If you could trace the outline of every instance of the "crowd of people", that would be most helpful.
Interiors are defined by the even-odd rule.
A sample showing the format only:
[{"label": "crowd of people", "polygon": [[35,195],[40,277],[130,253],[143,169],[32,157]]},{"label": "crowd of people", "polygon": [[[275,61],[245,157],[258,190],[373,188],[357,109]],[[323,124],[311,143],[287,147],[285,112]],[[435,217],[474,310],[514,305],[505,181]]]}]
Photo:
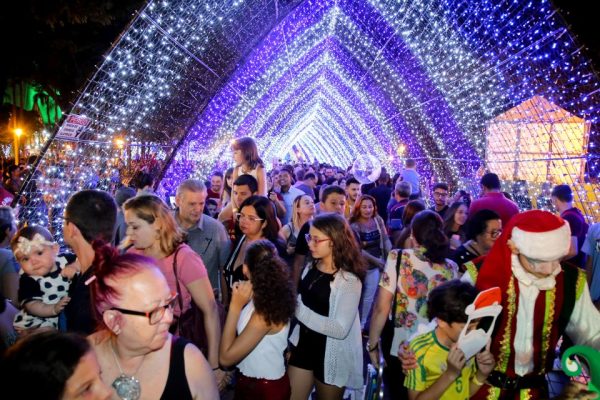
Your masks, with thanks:
[{"label": "crowd of people", "polygon": [[[4,391],[22,399],[142,399],[216,399],[230,395],[237,399],[309,399],[342,399],[372,389],[365,364],[383,368],[384,399],[550,398],[544,375],[552,368],[558,349],[574,343],[600,349],[600,224],[589,225],[574,204],[570,186],[557,184],[550,193],[555,213],[538,210],[523,211],[502,193],[499,177],[490,171],[480,178],[482,194],[477,200],[465,191],[440,181],[430,186],[420,177],[415,160],[406,160],[405,169],[391,177],[384,169],[376,182],[361,182],[351,171],[328,165],[284,165],[267,171],[252,138],[239,138],[232,145],[234,168],[179,183],[173,200],[153,194],[154,177],[146,172],[136,175],[134,187],[122,186],[113,193],[91,189],[80,190],[67,199],[60,228],[66,249],[60,247],[50,229],[14,219],[14,211],[5,205],[0,211],[0,344],[3,354],[0,367]],[[478,330],[478,320],[468,319],[467,310],[481,291],[497,287],[501,292],[502,311],[492,338],[468,359],[459,345],[459,337]]]}]

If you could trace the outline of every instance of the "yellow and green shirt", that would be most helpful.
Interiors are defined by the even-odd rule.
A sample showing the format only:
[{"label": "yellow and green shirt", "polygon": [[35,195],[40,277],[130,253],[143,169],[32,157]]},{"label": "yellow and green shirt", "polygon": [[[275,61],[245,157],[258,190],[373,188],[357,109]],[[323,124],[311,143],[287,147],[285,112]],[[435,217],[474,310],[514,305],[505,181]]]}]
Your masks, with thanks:
[{"label": "yellow and green shirt", "polygon": [[[434,330],[416,337],[410,342],[410,348],[414,353],[418,363],[418,367],[410,371],[406,377],[404,384],[408,389],[421,392],[432,386],[447,368],[447,360],[449,349],[443,345],[438,341]],[[446,390],[439,400],[458,400],[470,398],[470,381],[475,375],[477,371],[474,359],[470,359],[462,370],[461,374]]]}]

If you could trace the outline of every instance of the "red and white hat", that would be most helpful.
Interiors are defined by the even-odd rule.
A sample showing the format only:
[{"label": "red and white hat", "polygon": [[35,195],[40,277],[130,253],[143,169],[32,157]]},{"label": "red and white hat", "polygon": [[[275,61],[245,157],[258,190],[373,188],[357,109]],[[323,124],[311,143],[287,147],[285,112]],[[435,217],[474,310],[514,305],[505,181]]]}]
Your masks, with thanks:
[{"label": "red and white hat", "polygon": [[520,253],[530,258],[542,261],[553,261],[562,259],[569,252],[571,231],[568,223],[558,216],[546,211],[532,210],[515,215],[504,228],[502,235],[497,239],[491,250],[486,257],[477,278],[477,287],[481,290],[499,285],[504,293],[509,280],[512,274],[511,265],[511,252],[507,244],[508,240],[512,241]]},{"label": "red and white hat", "polygon": [[[571,233],[569,224],[561,218],[549,212],[543,211],[536,210],[524,213],[522,218],[517,218],[516,223],[512,229],[512,234],[510,238],[521,254],[531,258],[543,261],[551,261],[558,260],[567,255],[569,250]],[[514,221],[510,220],[509,226]]]}]

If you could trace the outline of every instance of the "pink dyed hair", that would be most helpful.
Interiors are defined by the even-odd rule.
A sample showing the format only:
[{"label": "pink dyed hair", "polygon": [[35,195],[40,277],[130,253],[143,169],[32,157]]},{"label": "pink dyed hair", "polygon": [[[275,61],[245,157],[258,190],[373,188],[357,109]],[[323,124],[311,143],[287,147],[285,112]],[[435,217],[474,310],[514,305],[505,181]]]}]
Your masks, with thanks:
[{"label": "pink dyed hair", "polygon": [[126,277],[130,277],[144,270],[158,267],[154,259],[141,255],[129,253],[120,254],[116,248],[102,242],[94,242],[95,256],[93,264],[94,278],[90,283],[92,298],[92,304],[96,313],[96,318],[100,328],[107,328],[104,323],[102,316],[103,312],[113,307],[116,300],[120,299],[122,294],[118,285],[110,284],[106,281],[120,279]]}]

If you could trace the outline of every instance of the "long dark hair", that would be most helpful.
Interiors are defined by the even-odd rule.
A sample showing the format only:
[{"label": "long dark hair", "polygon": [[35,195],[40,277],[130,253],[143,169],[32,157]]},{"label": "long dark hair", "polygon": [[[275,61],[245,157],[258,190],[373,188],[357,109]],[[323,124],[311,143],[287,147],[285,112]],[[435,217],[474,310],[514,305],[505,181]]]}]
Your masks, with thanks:
[{"label": "long dark hair", "polygon": [[316,229],[324,233],[327,237],[331,239],[333,254],[333,261],[336,268],[350,272],[354,274],[363,280],[366,272],[363,258],[354,234],[349,225],[343,217],[337,214],[332,213],[320,214],[312,221],[311,225]]},{"label": "long dark hair", "polygon": [[250,279],[253,291],[253,300],[256,312],[264,318],[266,323],[277,325],[287,323],[294,315],[296,304],[296,294],[290,278],[287,264],[278,256],[276,247],[268,240],[257,240],[248,246],[244,261],[251,275]]},{"label": "long dark hair", "polygon": [[[459,201],[451,204],[447,210],[444,215],[443,230],[447,237],[449,238],[457,232],[452,231],[454,224],[455,215],[460,207],[464,206],[468,208],[465,203]],[[461,239],[461,242],[464,242],[466,237],[466,222],[465,225],[459,226],[458,233]]]},{"label": "long dark hair", "polygon": [[28,399],[44,399],[57,400],[62,399],[67,380],[72,376],[82,357],[91,351],[91,346],[85,337],[71,333],[62,333],[55,331],[44,331],[27,336],[8,349],[0,363],[0,375],[5,383],[3,385],[5,393],[13,393],[17,398]]},{"label": "long dark hair", "polygon": [[227,182],[227,177],[231,178],[233,174],[233,168],[228,168],[230,169],[227,169],[224,175],[223,182],[224,180],[223,187],[223,192],[227,192],[227,193],[231,198],[231,194],[232,188]]},{"label": "long dark hair", "polygon": [[436,212],[429,210],[424,210],[415,215],[412,221],[411,226],[412,234],[418,244],[426,248],[425,256],[433,263],[444,263],[448,252],[448,239],[442,230],[443,223],[441,218]]},{"label": "long dark hair", "polygon": [[410,200],[406,205],[403,212],[402,217],[402,222],[404,227],[410,227],[412,220],[417,213],[421,211],[425,210],[425,204],[420,200]]},{"label": "long dark hair", "polygon": [[275,209],[273,203],[265,197],[261,196],[253,195],[242,202],[242,203],[239,209],[241,211],[244,207],[249,206],[254,207],[258,216],[266,221],[266,226],[262,229],[263,237],[274,243],[278,240],[279,225],[276,218]]},{"label": "long dark hair", "polygon": [[403,212],[402,217],[403,228],[400,234],[396,239],[394,246],[396,248],[404,248],[404,244],[410,236],[411,232],[411,224],[412,220],[417,213],[421,211],[425,210],[425,206],[423,202],[419,200],[410,200],[406,205]]}]

